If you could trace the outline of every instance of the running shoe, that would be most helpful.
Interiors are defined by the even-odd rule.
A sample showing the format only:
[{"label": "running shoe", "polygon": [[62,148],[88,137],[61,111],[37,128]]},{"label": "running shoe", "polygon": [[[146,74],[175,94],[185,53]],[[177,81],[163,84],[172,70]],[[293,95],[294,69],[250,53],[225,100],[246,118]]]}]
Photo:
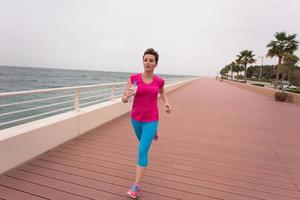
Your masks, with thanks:
[{"label": "running shoe", "polygon": [[133,184],[130,189],[129,189],[127,193],[131,198],[135,199],[139,196],[140,192],[139,188],[137,184]]}]

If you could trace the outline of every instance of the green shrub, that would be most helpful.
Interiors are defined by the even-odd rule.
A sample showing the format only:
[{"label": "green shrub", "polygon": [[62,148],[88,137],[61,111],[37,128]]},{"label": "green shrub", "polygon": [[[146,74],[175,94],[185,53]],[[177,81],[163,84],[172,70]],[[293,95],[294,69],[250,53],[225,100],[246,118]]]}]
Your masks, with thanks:
[{"label": "green shrub", "polygon": [[[261,80],[263,82],[267,82],[271,83],[275,80],[274,79],[270,79],[262,77]],[[259,81],[259,78],[248,78],[248,80],[255,81]]]},{"label": "green shrub", "polygon": [[290,89],[286,90],[286,91],[294,93],[300,94],[300,89]]}]

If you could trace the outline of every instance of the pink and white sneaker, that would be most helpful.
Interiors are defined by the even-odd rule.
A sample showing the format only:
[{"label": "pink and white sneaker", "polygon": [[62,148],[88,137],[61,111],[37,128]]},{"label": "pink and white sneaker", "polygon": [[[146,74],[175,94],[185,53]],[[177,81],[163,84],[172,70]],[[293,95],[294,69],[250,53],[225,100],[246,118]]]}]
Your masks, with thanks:
[{"label": "pink and white sneaker", "polygon": [[139,196],[140,192],[139,188],[137,184],[133,184],[129,190],[128,189],[127,194],[133,199],[135,199]]}]

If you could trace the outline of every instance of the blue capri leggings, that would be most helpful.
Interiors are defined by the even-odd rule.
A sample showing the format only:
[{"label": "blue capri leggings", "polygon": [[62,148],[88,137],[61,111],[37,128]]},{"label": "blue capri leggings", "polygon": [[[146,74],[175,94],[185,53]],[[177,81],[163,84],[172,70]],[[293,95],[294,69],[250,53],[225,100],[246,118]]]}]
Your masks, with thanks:
[{"label": "blue capri leggings", "polygon": [[138,162],[137,162],[140,167],[147,167],[148,163],[148,152],[154,137],[157,131],[158,125],[158,121],[148,122],[140,122],[133,119],[131,119],[131,122],[134,129],[136,135],[139,141],[138,158]]}]

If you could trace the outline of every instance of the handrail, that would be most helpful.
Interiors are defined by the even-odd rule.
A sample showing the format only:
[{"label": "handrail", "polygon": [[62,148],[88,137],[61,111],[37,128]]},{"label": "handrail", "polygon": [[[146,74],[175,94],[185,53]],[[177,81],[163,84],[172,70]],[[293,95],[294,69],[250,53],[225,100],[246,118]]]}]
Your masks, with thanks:
[{"label": "handrail", "polygon": [[65,107],[67,108],[63,108],[56,110],[44,113],[39,114],[32,116],[27,117],[18,119],[17,120],[13,120],[8,122],[0,123],[0,127],[1,126],[9,124],[14,123],[21,121],[25,121],[24,120],[33,118],[49,114],[55,113],[60,111],[65,110],[72,108],[73,107]]},{"label": "handrail", "polygon": [[91,104],[97,102],[101,101],[101,102],[111,99],[110,96],[109,98],[101,99],[89,102],[80,104],[83,105],[81,106]]},{"label": "handrail", "polygon": [[2,107],[6,107],[16,105],[18,105],[22,103],[23,104],[32,103],[39,102],[47,100],[50,100],[64,98],[69,97],[74,95],[65,95],[63,96],[55,97],[47,98],[32,100],[15,103],[7,104],[0,105],[0,109]]},{"label": "handrail", "polygon": [[[65,110],[69,110],[73,108],[73,112],[80,112],[80,108],[89,104],[89,105],[109,100],[115,97],[115,88],[119,90],[124,90],[126,82],[119,82],[115,83],[109,83],[93,85],[80,86],[35,90],[12,92],[0,93],[0,97],[3,103],[4,104],[0,104],[0,130],[4,128],[8,128],[10,124],[15,124],[17,123],[22,124],[25,120],[38,119],[46,115],[53,114],[57,113],[58,114]],[[39,98],[31,95],[35,95],[47,94],[47,98],[43,95]],[[13,98],[14,103],[10,103]],[[61,98],[65,98],[63,102]],[[66,91],[69,94],[65,94]],[[25,98],[31,98],[28,100]],[[73,106],[69,106],[73,103]]]},{"label": "handrail", "polygon": [[97,97],[101,97],[109,95],[111,95],[111,93],[106,93],[104,94],[96,95],[82,98],[81,99],[81,96],[79,100],[84,100],[93,98]]},{"label": "handrail", "polygon": [[110,83],[102,84],[92,85],[80,86],[66,87],[58,88],[46,89],[30,90],[26,91],[12,92],[0,93],[0,97],[16,96],[21,95],[35,94],[40,93],[44,93],[53,92],[62,91],[71,90],[82,89],[98,87],[104,86],[119,85],[125,84],[128,82],[119,82],[117,83]]},{"label": "handrail", "polygon": [[60,102],[56,103],[53,103],[48,105],[40,106],[32,108],[24,109],[11,112],[0,114],[0,116],[11,115],[11,114],[15,114],[28,111],[41,109],[44,108],[53,107],[51,106],[59,105],[71,102],[73,102],[73,100],[69,100],[69,101]]},{"label": "handrail", "polygon": [[83,94],[89,94],[99,92],[104,92],[111,91],[111,89],[106,89],[106,90],[92,91],[85,92],[81,92],[81,96]]}]

